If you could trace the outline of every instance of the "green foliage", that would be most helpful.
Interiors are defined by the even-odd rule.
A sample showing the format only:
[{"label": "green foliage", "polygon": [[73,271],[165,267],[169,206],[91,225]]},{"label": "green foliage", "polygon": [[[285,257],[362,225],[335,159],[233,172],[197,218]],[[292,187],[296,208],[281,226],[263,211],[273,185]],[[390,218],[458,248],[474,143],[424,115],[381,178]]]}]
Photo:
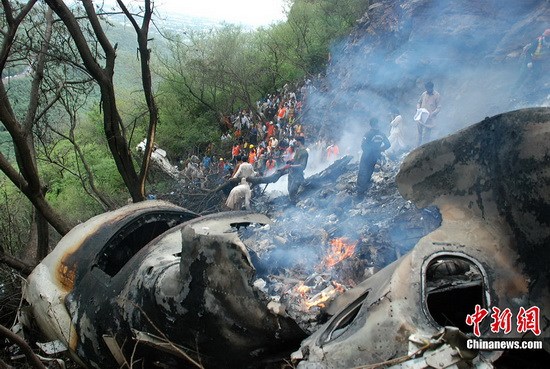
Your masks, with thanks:
[{"label": "green foliage", "polygon": [[[100,205],[85,189],[90,189],[87,180],[87,175],[84,170],[82,163],[76,153],[72,144],[66,140],[60,140],[49,150],[49,158],[53,159],[54,163],[41,160],[39,169],[44,183],[48,186],[47,200],[73,224],[84,221],[104,210]],[[93,173],[97,189],[106,194],[120,204],[124,203],[127,196],[124,185],[106,145],[92,136],[82,135],[82,142],[88,142],[85,144],[81,143],[80,147]],[[92,129],[86,132],[93,135],[94,130]],[[84,179],[84,184],[78,175]]]},{"label": "green foliage", "polygon": [[198,109],[194,109],[194,112],[188,111],[190,107],[183,104],[181,99],[175,98],[178,95],[165,93],[159,99],[159,104],[162,108],[160,111],[160,120],[157,131],[157,138],[156,142],[163,148],[172,154],[170,158],[172,161],[178,158],[184,158],[193,153],[197,153],[205,150],[209,143],[219,139],[220,134],[215,117],[212,112],[205,112],[199,113]]},{"label": "green foliage", "polygon": [[326,65],[331,44],[338,38],[348,33],[355,23],[367,9],[370,1],[362,0],[295,0],[288,14],[287,22],[282,25],[282,29],[275,36],[284,47],[293,51],[288,54],[291,61],[306,74],[321,73]]},{"label": "green foliage", "polygon": [[[204,152],[209,145],[219,141],[221,117],[241,109],[254,109],[257,100],[276,90],[286,83],[299,81],[305,76],[321,72],[327,62],[331,43],[348,32],[370,4],[365,0],[294,0],[289,8],[287,21],[253,31],[249,31],[237,26],[225,25],[210,31],[195,32],[184,37],[175,37],[166,45],[157,34],[152,45],[159,60],[151,60],[153,66],[161,65],[153,82],[158,83],[157,100],[160,116],[156,139],[159,146],[167,150],[171,161],[184,158],[190,154]],[[40,132],[46,139],[37,145],[40,173],[48,189],[47,198],[58,211],[68,217],[72,223],[83,221],[104,210],[85,190],[89,184],[74,175],[79,173],[86,179],[82,163],[69,142],[51,133]],[[117,61],[114,79],[117,93],[117,103],[132,147],[146,136],[147,111],[142,94],[136,38],[133,28],[115,22],[107,30],[108,38],[117,45]],[[87,101],[82,104],[76,138],[92,170],[97,188],[119,204],[126,202],[127,192],[108,149],[103,128],[103,118],[99,106],[97,89],[86,91]],[[29,223],[31,207],[3,175],[0,179],[0,195],[9,200],[0,203],[0,212],[15,217],[0,219],[0,231],[16,225],[23,230]],[[24,76],[10,80],[6,85],[9,97],[19,117],[23,117],[29,101],[30,76]],[[62,110],[55,109],[44,116],[52,127],[67,132],[66,119]],[[10,135],[0,130],[0,151],[11,160],[15,160]],[[54,63],[49,64],[49,80],[54,82],[56,74],[71,73]],[[25,69],[25,64],[11,66],[8,74],[19,73]],[[47,132],[48,127],[43,123],[37,127]],[[67,47],[62,38],[56,44]],[[23,241],[14,239],[14,245]],[[59,49],[59,53],[72,51]],[[75,74],[74,79],[83,77]]]},{"label": "green foliage", "polygon": [[23,77],[19,77],[8,80],[5,84],[8,96],[12,104],[13,109],[15,114],[20,117],[24,117],[29,102],[29,98],[28,91],[30,87],[30,78],[27,76]]},{"label": "green foliage", "polygon": [[25,247],[30,230],[32,214],[32,208],[29,201],[25,197],[7,178],[4,174],[0,172],[0,245],[2,245],[5,251],[13,255],[17,254]]},{"label": "green foliage", "polygon": [[7,159],[11,161],[14,160],[15,156],[14,151],[13,144],[11,140],[11,137],[7,131],[4,131],[0,130],[0,153],[2,153]]},{"label": "green foliage", "polygon": [[[105,210],[95,198],[88,182],[89,178],[81,159],[72,143],[68,140],[50,132],[41,140],[40,149],[37,153],[38,157],[39,170],[42,182],[48,190],[46,196],[50,204],[66,217],[69,223],[74,224],[84,221],[93,216]],[[75,138],[92,173],[95,185],[99,191],[118,204],[124,204],[128,196],[127,191],[108,148],[103,128],[103,117],[97,104],[93,104],[81,117],[75,130]],[[69,136],[69,129],[66,122],[68,118],[64,115],[55,129]]]}]

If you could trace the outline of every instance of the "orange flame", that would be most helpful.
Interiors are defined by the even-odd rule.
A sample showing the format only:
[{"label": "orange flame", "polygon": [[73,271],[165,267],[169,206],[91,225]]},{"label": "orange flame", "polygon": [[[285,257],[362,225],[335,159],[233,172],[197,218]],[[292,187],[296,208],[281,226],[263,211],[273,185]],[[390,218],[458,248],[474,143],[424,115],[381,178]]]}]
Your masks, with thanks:
[{"label": "orange flame", "polygon": [[[326,306],[326,302],[332,300],[336,295],[344,293],[347,288],[343,285],[331,280],[331,284],[323,290],[314,294],[312,288],[306,285],[301,281],[292,288],[295,297],[299,300],[302,307],[308,310],[314,307],[324,308]],[[323,260],[317,265],[316,269],[330,268],[354,254],[358,241],[352,242],[348,239],[344,237],[330,240],[330,244],[331,246]]]},{"label": "orange flame", "polygon": [[325,308],[325,302],[331,298],[335,295],[336,290],[331,290],[326,292],[322,291],[308,300],[304,301],[305,306],[309,309],[312,307],[317,306],[321,308]]},{"label": "orange flame", "polygon": [[309,309],[312,307],[317,306],[321,308],[325,308],[325,302],[333,298],[335,295],[340,294],[346,291],[345,286],[333,281],[331,286],[327,287],[322,291],[315,295],[304,301],[304,305]]},{"label": "orange flame", "polygon": [[329,251],[328,255],[324,258],[322,263],[327,267],[332,267],[343,260],[349,257],[354,254],[357,242],[350,242],[347,238],[343,237],[341,238],[337,238],[330,240],[331,248]]},{"label": "orange flame", "polygon": [[303,284],[303,282],[302,282],[297,286],[295,287],[296,291],[302,296],[305,296],[311,289],[311,288]]}]

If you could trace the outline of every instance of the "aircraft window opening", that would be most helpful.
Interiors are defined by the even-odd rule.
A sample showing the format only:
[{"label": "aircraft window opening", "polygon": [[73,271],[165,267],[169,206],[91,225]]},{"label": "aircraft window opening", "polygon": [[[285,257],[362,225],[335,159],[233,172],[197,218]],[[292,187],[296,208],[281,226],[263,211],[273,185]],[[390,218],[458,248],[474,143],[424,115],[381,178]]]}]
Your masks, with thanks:
[{"label": "aircraft window opening", "polygon": [[174,226],[188,220],[187,217],[177,213],[170,213],[154,214],[147,214],[122,227],[105,245],[98,256],[97,266],[112,278],[123,268],[125,264],[145,246],[151,241]]},{"label": "aircraft window opening", "polygon": [[364,293],[352,303],[348,306],[336,316],[329,324],[326,330],[322,334],[319,339],[321,345],[329,342],[339,337],[346,331],[350,324],[354,321],[358,314],[361,308],[363,303],[368,295],[368,291]]},{"label": "aircraft window opening", "polygon": [[426,269],[424,292],[427,310],[432,319],[440,326],[455,326],[465,333],[472,333],[472,327],[466,324],[466,316],[474,311],[476,303],[482,307],[487,308],[484,296],[484,279],[480,268],[470,260],[458,256],[445,255],[436,258],[429,263]]}]

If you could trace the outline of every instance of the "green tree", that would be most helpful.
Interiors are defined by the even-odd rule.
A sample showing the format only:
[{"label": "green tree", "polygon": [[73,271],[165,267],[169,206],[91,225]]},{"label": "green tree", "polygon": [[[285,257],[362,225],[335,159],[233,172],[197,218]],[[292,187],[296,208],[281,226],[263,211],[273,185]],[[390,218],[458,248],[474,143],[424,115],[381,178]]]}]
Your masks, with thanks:
[{"label": "green tree", "polygon": [[296,0],[289,2],[289,10],[287,14],[287,21],[274,32],[273,36],[288,60],[305,74],[315,74],[323,71],[329,58],[329,50],[332,43],[349,32],[357,20],[367,9],[370,1],[362,0]]},{"label": "green tree", "polygon": [[[154,97],[150,64],[149,31],[150,24],[153,13],[153,3],[149,0],[145,0],[139,16],[143,19],[139,25],[135,16],[121,0],[117,0],[117,4],[134,28],[137,38],[140,61],[143,92],[148,111],[147,144],[139,172],[135,168],[128,142],[126,129],[118,108],[113,78],[116,59],[116,45],[112,44],[106,35],[98,13],[101,9],[96,8],[91,0],[82,0],[82,4],[86,23],[82,25],[82,19],[61,0],[45,0],[62,21],[75,44],[81,59],[83,68],[92,77],[99,87],[103,119],[104,130],[110,150],[120,174],[134,201],[141,201],[145,199],[145,184],[150,164],[150,155],[153,148],[158,120],[158,111]],[[86,32],[96,43],[89,43]],[[94,46],[99,46],[100,53]]]},{"label": "green tree", "polygon": [[169,41],[169,54],[161,57],[163,67],[159,72],[163,80],[160,89],[159,102],[163,108],[159,132],[170,134],[159,139],[159,143],[176,152],[185,153],[192,152],[205,147],[220,136],[219,123],[227,113],[243,108],[251,111],[255,111],[255,101],[267,91],[265,84],[266,79],[264,71],[265,63],[261,63],[254,34],[234,25],[226,25],[221,28],[206,32],[197,32],[190,34],[188,38],[174,37]]},{"label": "green tree", "polygon": [[[105,33],[105,23],[101,21],[103,9],[94,6],[92,0],[84,0],[77,6],[69,8],[63,1],[47,0],[46,4],[31,0],[26,2],[3,0],[0,15],[0,72],[11,77],[0,81],[0,120],[11,141],[8,145],[2,143],[0,154],[0,170],[32,204],[37,232],[34,238],[38,244],[38,258],[43,257],[48,251],[48,223],[63,236],[72,228],[66,213],[62,215],[52,205],[52,199],[59,198],[59,179],[64,178],[65,183],[72,183],[67,178],[68,172],[104,210],[117,206],[95,182],[93,163],[86,155],[97,151],[89,150],[77,136],[76,129],[82,109],[89,108],[78,96],[93,94],[90,84],[95,84],[99,92],[104,141],[110,150],[110,157],[127,189],[135,202],[145,199],[145,185],[158,118],[158,113],[154,97],[150,64],[149,27],[153,12],[153,2],[146,0],[138,12],[132,13],[122,1],[117,1],[120,11],[130,22],[137,38],[139,61],[144,103],[146,107],[146,131],[149,144],[137,172],[128,144],[128,128],[132,123],[124,124],[118,109],[113,78],[116,58],[116,45],[112,45]],[[13,150],[14,159],[10,158],[8,153]],[[19,71],[20,75],[13,75],[13,71]],[[135,20],[141,17],[141,25]]]}]

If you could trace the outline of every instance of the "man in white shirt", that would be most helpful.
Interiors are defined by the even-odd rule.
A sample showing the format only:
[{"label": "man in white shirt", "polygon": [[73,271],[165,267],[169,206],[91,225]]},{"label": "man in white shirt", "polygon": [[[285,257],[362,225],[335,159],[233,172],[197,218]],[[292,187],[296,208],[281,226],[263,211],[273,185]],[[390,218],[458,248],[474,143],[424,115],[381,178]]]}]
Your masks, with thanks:
[{"label": "man in white shirt", "polygon": [[429,114],[425,122],[421,121],[417,121],[418,135],[418,146],[429,141],[431,133],[435,125],[435,119],[441,109],[440,98],[440,94],[434,90],[434,86],[433,82],[429,81],[425,83],[426,91],[423,92],[418,101],[417,105],[417,109],[426,109],[429,113]]},{"label": "man in white shirt", "polygon": [[254,170],[253,165],[243,160],[243,161],[239,166],[237,170],[232,177],[233,178],[244,178],[253,177],[257,174]]},{"label": "man in white shirt", "polygon": [[246,210],[250,210],[250,201],[252,196],[252,192],[250,188],[250,184],[246,180],[245,178],[241,178],[241,183],[232,189],[228,197],[226,202],[226,206],[233,210],[241,210],[244,205]]}]

